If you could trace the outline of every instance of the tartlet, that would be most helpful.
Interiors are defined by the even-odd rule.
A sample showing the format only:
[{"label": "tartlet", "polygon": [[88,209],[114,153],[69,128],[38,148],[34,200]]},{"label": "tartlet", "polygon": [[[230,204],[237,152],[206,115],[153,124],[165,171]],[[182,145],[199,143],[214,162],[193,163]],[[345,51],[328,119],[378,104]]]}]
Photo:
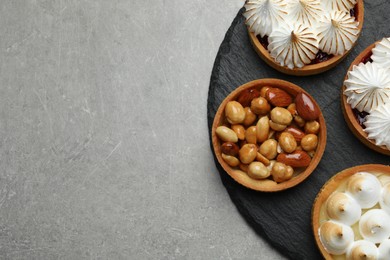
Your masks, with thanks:
[{"label": "tartlet", "polygon": [[386,46],[389,39],[385,38],[369,46],[354,60],[350,66],[345,78],[341,93],[341,104],[345,120],[348,126],[355,136],[364,144],[373,150],[386,155],[390,155],[390,84],[389,69],[387,66],[387,54],[390,61],[390,47],[389,52],[383,51],[383,42]]},{"label": "tartlet", "polygon": [[[246,10],[244,14],[251,43],[258,54],[268,65],[285,74],[303,76],[319,74],[334,67],[346,57],[356,43],[362,29],[364,16],[363,0],[332,0],[328,1],[310,0],[248,0],[245,5]],[[266,14],[264,19],[256,18],[256,12]],[[347,12],[343,11],[349,6],[353,7]]]},{"label": "tartlet", "polygon": [[[247,83],[240,86],[228,95],[222,102],[217,111],[213,122],[212,131],[212,146],[217,159],[224,171],[240,184],[248,188],[259,191],[272,192],[284,190],[295,186],[302,182],[313,172],[320,161],[324,152],[326,144],[326,127],[323,115],[314,99],[304,90],[296,85],[289,82],[277,79],[259,79]],[[302,112],[302,117],[307,118],[306,122],[313,122],[317,124],[317,130],[311,132],[310,124],[304,124],[307,130],[300,130],[293,123],[283,130],[275,131],[270,128],[266,138],[261,142],[255,139],[255,143],[257,151],[267,157],[267,152],[263,153],[262,146],[266,142],[275,143],[281,150],[277,157],[269,158],[269,164],[263,163],[268,167],[274,167],[277,162],[286,162],[289,155],[293,156],[297,155],[296,159],[301,157],[303,162],[308,162],[304,167],[298,163],[290,161],[285,165],[293,167],[294,171],[293,175],[287,180],[283,181],[278,181],[272,174],[260,179],[249,174],[249,170],[244,171],[241,167],[251,163],[249,162],[241,162],[239,166],[227,163],[226,156],[223,152],[225,148],[230,148],[224,146],[227,140],[222,140],[218,134],[219,129],[223,130],[237,124],[234,120],[244,120],[226,116],[226,111],[231,111],[230,104],[241,103],[245,102],[241,98],[254,91],[259,93],[264,89],[272,89],[273,92],[268,96],[271,96],[280,90],[292,97],[285,105],[293,103],[300,104],[306,103],[312,107],[297,106],[297,111],[306,111],[307,115]],[[295,150],[287,151],[287,148],[281,146],[282,144],[281,137],[284,132],[292,133],[300,146],[302,150],[299,151]],[[246,131],[250,131],[254,126],[258,127],[260,121],[265,118],[265,122],[273,123],[273,111],[284,110],[278,108],[272,100],[271,107],[276,106],[265,116],[258,115],[257,119],[248,125]],[[306,152],[303,142],[304,138],[311,136],[314,132],[318,139],[316,148],[310,152]],[[310,111],[316,111],[318,116],[310,118]],[[311,158],[307,161],[308,153]],[[282,98],[277,100],[285,102]],[[237,142],[237,138],[231,142]],[[245,143],[250,142],[246,138]],[[311,100],[307,103],[307,98]]]},{"label": "tartlet", "polygon": [[390,187],[390,166],[374,164],[369,164],[354,167],[344,170],[333,176],[322,188],[318,194],[313,205],[312,214],[312,227],[316,243],[318,247],[325,259],[360,259],[359,256],[367,255],[365,259],[387,259],[389,253],[390,221],[390,211],[388,207],[390,202],[388,194]]}]

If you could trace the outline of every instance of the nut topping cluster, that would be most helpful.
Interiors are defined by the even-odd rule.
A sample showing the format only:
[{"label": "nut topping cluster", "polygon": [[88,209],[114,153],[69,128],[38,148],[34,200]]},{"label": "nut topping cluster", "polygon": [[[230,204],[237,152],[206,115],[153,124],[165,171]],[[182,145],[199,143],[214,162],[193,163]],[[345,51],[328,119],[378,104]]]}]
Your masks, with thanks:
[{"label": "nut topping cluster", "polygon": [[304,168],[309,165],[318,145],[318,135],[320,127],[318,119],[320,113],[319,109],[308,95],[302,92],[293,98],[290,94],[279,88],[265,86],[260,89],[252,88],[244,90],[235,101],[231,101],[226,104],[224,112],[226,123],[216,128],[216,134],[221,142],[222,159],[231,167],[240,169],[248,174],[251,178],[259,180],[269,178],[279,183],[291,179],[298,168]]}]

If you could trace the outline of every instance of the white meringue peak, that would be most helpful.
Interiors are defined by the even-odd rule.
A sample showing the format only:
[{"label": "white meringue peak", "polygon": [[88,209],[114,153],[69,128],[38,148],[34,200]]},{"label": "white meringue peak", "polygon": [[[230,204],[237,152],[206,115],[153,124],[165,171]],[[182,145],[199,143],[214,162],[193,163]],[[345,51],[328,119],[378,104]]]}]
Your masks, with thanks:
[{"label": "white meringue peak", "polygon": [[378,248],[379,254],[378,260],[388,260],[390,255],[390,239],[385,239],[387,240],[382,241],[379,246]]},{"label": "white meringue peak", "polygon": [[359,172],[352,175],[349,179],[347,183],[346,192],[354,198],[358,202],[362,209],[369,208],[373,207],[375,205],[379,202],[382,186],[380,182],[377,177],[367,172]]},{"label": "white meringue peak", "polygon": [[287,6],[287,7],[289,14],[289,21],[294,21],[295,23],[302,24],[307,24],[311,26],[317,26],[317,24],[323,14],[323,11],[321,5],[320,0],[289,0]]},{"label": "white meringue peak", "polygon": [[[375,140],[375,144],[379,146],[384,145],[390,150],[390,100],[387,100],[387,102],[374,110],[370,112],[370,114],[366,116],[366,120],[363,124],[367,127],[363,130],[368,134],[369,139]],[[389,91],[387,98],[389,99],[390,95]]]},{"label": "white meringue peak", "polygon": [[249,0],[244,6],[246,10],[243,15],[246,19],[246,23],[250,31],[256,35],[260,35],[262,38],[266,35],[270,35],[272,31],[279,23],[283,22],[287,15],[286,8],[286,4],[285,0]]},{"label": "white meringue peak", "polygon": [[321,3],[324,9],[328,11],[341,11],[348,12],[354,7],[357,2],[356,0],[321,0]]},{"label": "white meringue peak", "polygon": [[354,240],[354,233],[351,227],[334,221],[329,221],[323,222],[319,229],[319,234],[320,240],[327,252],[331,254],[337,255],[341,255],[345,253]]},{"label": "white meringue peak", "polygon": [[363,240],[359,240],[354,242],[353,242],[351,246],[349,247],[346,255],[346,259],[349,260],[363,259],[368,260],[377,260],[379,254],[378,249],[375,244],[369,241]]},{"label": "white meringue peak", "polygon": [[348,72],[348,79],[343,83],[346,87],[344,93],[347,97],[347,103],[349,103],[353,109],[355,108],[361,112],[364,111],[370,113],[378,107],[390,101],[390,78],[388,75],[389,71],[378,66],[377,64],[369,62],[365,64],[361,63],[357,66],[353,66],[352,70]]},{"label": "white meringue peak", "polygon": [[358,29],[359,22],[355,21],[354,17],[351,17],[349,13],[344,12],[340,11],[332,11],[324,14],[317,29],[318,31],[318,37],[319,45],[320,49],[329,54],[340,55],[351,49],[357,40],[359,33],[359,27]]},{"label": "white meringue peak", "polygon": [[330,219],[335,220],[347,225],[352,225],[360,219],[361,215],[361,208],[357,201],[349,195],[343,192],[333,192],[329,197],[326,202],[326,210],[327,214]]},{"label": "white meringue peak", "polygon": [[380,243],[385,240],[389,238],[390,234],[390,217],[384,210],[380,209],[372,209],[363,214],[359,222],[359,230],[364,239],[374,243]]},{"label": "white meringue peak", "polygon": [[300,68],[307,64],[311,63],[311,60],[314,59],[318,51],[318,43],[313,30],[309,26],[302,24],[292,26],[286,23],[285,26],[280,26],[271,33],[268,39],[269,43],[268,48],[270,55],[274,58],[276,62],[283,66],[286,66],[291,69],[296,68]]},{"label": "white meringue peak", "polygon": [[384,185],[381,192],[381,196],[379,202],[381,209],[385,210],[389,215],[390,213],[390,183]]},{"label": "white meringue peak", "polygon": [[373,61],[373,63],[375,63],[385,68],[390,68],[390,38],[384,38],[379,42],[378,42],[372,50],[372,54],[371,58]]}]

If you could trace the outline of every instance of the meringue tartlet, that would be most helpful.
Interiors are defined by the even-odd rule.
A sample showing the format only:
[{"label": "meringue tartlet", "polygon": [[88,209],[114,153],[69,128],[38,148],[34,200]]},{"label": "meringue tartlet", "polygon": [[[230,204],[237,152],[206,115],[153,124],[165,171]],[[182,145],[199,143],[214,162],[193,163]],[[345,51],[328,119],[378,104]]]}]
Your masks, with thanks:
[{"label": "meringue tartlet", "polygon": [[[390,197],[390,166],[380,165],[362,165],[347,169],[333,176],[322,188],[315,200],[312,212],[312,218],[313,230],[316,242],[323,256],[327,259],[388,259],[390,250],[390,213],[389,209]],[[364,256],[367,258],[358,258]]]},{"label": "meringue tartlet", "polygon": [[362,29],[364,13],[363,0],[246,0],[244,16],[252,45],[261,58],[270,66],[286,74],[303,76],[321,73],[335,66],[349,53],[356,43]]},{"label": "meringue tartlet", "polygon": [[347,73],[342,89],[341,98],[344,117],[349,127],[357,138],[371,149],[390,156],[390,79],[389,75],[390,65],[390,38],[384,38],[373,44],[363,51],[352,63]]}]

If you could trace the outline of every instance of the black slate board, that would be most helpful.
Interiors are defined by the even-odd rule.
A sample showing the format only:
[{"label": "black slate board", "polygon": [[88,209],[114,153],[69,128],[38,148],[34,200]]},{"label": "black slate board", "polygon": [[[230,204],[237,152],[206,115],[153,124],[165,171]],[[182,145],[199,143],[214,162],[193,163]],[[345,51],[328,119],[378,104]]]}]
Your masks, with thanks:
[{"label": "black slate board", "polygon": [[315,243],[311,225],[311,211],[314,200],[319,190],[330,177],[342,170],[357,165],[371,163],[390,164],[390,157],[374,152],[362,144],[349,130],[344,120],[341,109],[340,94],[342,83],[349,65],[358,54],[372,43],[386,36],[390,38],[390,2],[383,0],[365,1],[365,17],[363,31],[357,45],[346,59],[335,68],[322,74],[308,77],[295,77],[282,74],[271,68],[257,56],[250,43],[241,9],[228,31],[217,55],[212,73],[208,98],[208,125],[210,131],[215,113],[223,99],[235,88],[251,80],[262,78],[277,78],[286,80],[301,86],[313,96],[319,104],[322,110],[326,121],[328,132],[327,146],[323,158],[314,173],[300,185],[286,191],[277,193],[263,193],[250,190],[240,185],[227,175],[214,158],[223,183],[227,190],[232,200],[242,215],[258,234],[270,242],[272,246],[285,256],[292,259],[321,259],[320,254]]}]

